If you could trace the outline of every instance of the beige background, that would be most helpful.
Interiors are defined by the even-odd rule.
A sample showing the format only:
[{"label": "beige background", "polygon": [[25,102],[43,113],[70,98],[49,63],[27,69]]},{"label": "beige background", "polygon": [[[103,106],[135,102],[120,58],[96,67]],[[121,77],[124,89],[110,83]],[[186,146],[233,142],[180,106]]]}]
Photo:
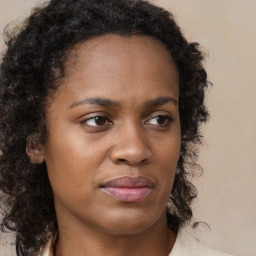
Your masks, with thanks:
[{"label": "beige background", "polygon": [[[204,175],[196,180],[199,192],[199,196],[194,205],[195,221],[203,221],[210,225],[211,230],[204,224],[200,225],[196,233],[201,238],[202,242],[212,247],[217,248],[238,256],[256,256],[256,162],[255,151],[256,138],[255,134],[256,130],[256,80],[255,76],[256,72],[256,0],[154,0],[154,2],[171,10],[187,38],[191,41],[198,41],[208,51],[209,57],[205,63],[209,76],[209,80],[215,85],[209,91],[207,98],[209,108],[212,117],[208,125],[204,128],[205,144],[202,148],[200,161],[204,169]],[[12,20],[26,17],[30,12],[31,7],[39,1],[31,0],[0,0],[0,31],[3,31],[4,26]],[[9,256],[9,247],[6,248],[6,237],[0,236],[3,245],[0,249],[0,256]],[[0,44],[3,50],[2,38]]]}]

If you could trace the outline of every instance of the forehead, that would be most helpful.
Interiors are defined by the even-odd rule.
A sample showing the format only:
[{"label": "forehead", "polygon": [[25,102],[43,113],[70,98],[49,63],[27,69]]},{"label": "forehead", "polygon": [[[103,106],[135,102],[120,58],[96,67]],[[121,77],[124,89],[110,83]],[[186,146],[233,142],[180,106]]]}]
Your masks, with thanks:
[{"label": "forehead", "polygon": [[122,36],[115,34],[108,34],[102,36],[96,37],[80,43],[69,51],[66,63],[66,67],[67,75],[70,75],[69,70],[72,74],[78,68],[84,67],[89,68],[95,65],[99,68],[107,68],[111,65],[115,65],[121,67],[125,64],[134,64],[138,63],[146,65],[147,67],[154,66],[156,61],[160,70],[162,65],[168,67],[170,65],[178,71],[170,53],[166,45],[159,40],[150,36],[144,35]]},{"label": "forehead", "polygon": [[65,66],[65,76],[61,88],[66,88],[69,93],[83,94],[83,96],[89,95],[93,97],[101,96],[110,98],[117,97],[132,98],[136,95],[137,99],[146,95],[154,97],[154,94],[158,94],[164,97],[167,92],[171,92],[177,99],[178,93],[178,70],[167,47],[160,41],[150,36],[123,36],[112,34],[108,34],[103,36],[93,38],[84,42],[78,44],[69,52]]}]

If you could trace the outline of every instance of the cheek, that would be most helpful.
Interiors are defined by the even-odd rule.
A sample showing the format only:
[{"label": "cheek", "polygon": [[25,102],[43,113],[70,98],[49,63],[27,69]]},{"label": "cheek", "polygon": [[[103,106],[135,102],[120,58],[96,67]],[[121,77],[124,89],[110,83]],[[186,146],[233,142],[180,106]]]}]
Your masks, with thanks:
[{"label": "cheek", "polygon": [[165,139],[158,147],[158,156],[157,165],[159,166],[159,170],[161,170],[161,177],[162,189],[166,191],[171,192],[175,176],[177,165],[180,155],[180,148],[181,146],[180,133],[178,129],[177,132],[174,136],[171,136]]},{"label": "cheek", "polygon": [[170,136],[170,137],[165,139],[158,147],[158,159],[159,163],[167,168],[169,167],[169,170],[172,171],[176,170],[177,163],[180,155],[181,144],[180,133],[178,130],[177,132],[174,136]]},{"label": "cheek", "polygon": [[106,156],[106,149],[101,145],[105,145],[94,140],[90,141],[84,134],[79,131],[71,132],[67,132],[68,129],[64,130],[62,129],[59,131],[55,130],[54,136],[50,136],[49,135],[45,153],[45,159],[47,166],[49,178],[52,185],[53,191],[60,191],[64,185],[66,190],[68,189],[85,191],[95,186],[98,174],[97,170],[104,160]]}]

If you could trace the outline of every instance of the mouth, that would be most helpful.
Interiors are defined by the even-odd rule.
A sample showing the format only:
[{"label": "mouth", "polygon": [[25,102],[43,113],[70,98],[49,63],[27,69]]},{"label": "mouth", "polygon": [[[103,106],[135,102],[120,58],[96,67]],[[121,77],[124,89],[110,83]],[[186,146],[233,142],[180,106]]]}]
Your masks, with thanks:
[{"label": "mouth", "polygon": [[125,177],[120,177],[109,181],[102,185],[101,187],[102,191],[118,200],[118,201],[125,202],[136,202],[140,201],[149,195],[151,192],[154,184],[151,180],[145,177],[141,176],[136,177],[124,176]]}]

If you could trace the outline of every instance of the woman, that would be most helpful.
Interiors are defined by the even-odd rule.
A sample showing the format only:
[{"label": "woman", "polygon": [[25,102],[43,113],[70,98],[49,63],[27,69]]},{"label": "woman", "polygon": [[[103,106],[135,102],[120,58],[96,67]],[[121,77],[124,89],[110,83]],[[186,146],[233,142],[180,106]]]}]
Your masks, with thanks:
[{"label": "woman", "polygon": [[208,85],[206,73],[202,65],[203,57],[196,43],[187,43],[170,13],[145,1],[127,0],[52,0],[43,7],[35,9],[17,32],[9,35],[6,52],[1,65],[1,114],[0,129],[1,133],[0,184],[4,209],[2,228],[16,232],[16,255],[66,256],[71,255],[173,255],[225,255],[201,245],[182,228],[192,217],[191,203],[196,196],[196,189],[188,180],[197,166],[197,145],[201,142],[200,125],[208,120],[208,113],[204,104],[204,92]]}]

